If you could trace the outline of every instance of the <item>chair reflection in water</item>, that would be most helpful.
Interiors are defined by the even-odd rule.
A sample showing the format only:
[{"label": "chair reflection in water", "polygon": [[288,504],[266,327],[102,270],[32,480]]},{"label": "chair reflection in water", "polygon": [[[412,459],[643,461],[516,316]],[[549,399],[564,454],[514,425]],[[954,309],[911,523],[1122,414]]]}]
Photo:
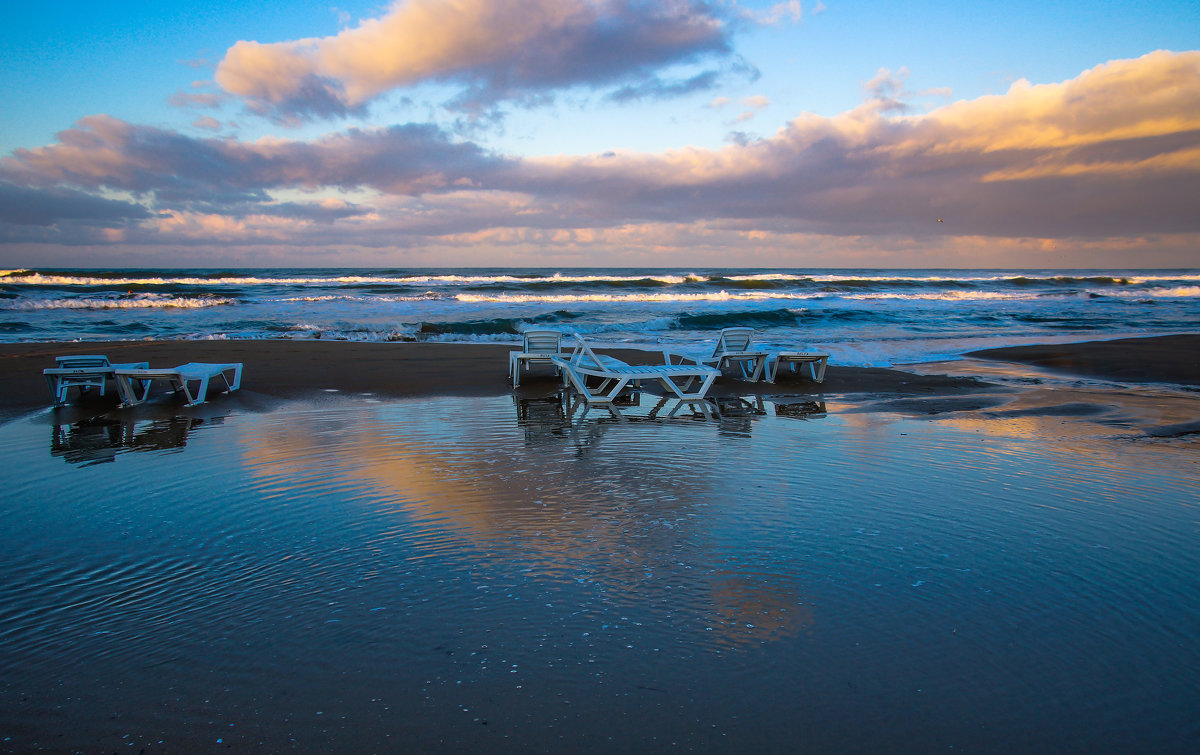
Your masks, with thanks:
[{"label": "chair reflection in water", "polygon": [[806,419],[811,418],[822,418],[827,416],[826,404],[824,400],[816,400],[804,398],[795,398],[787,400],[792,397],[778,397],[773,401],[776,416]]},{"label": "chair reflection in water", "polygon": [[[167,451],[181,449],[186,446],[190,432],[207,421],[199,418],[177,416],[158,420],[137,422],[124,419],[100,418],[87,419],[67,425],[54,425],[52,432],[50,454],[73,464],[88,465],[114,461],[119,451]],[[208,423],[219,423],[223,418],[209,418]]]}]

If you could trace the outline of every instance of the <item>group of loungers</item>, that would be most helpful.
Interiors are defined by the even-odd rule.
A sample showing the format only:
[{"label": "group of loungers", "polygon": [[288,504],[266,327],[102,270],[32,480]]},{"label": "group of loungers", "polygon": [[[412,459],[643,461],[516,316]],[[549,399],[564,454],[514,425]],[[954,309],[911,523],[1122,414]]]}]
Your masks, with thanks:
[{"label": "group of loungers", "polygon": [[56,366],[43,371],[56,406],[66,403],[73,389],[81,393],[95,391],[103,397],[109,380],[115,383],[122,406],[132,406],[145,402],[155,381],[166,381],[174,391],[184,393],[188,407],[205,402],[210,386],[230,392],[240,389],[242,364],[190,363],[169,368],[150,368],[148,362],[114,364],[104,355],[72,355],[56,357]]},{"label": "group of loungers", "polygon": [[525,332],[523,350],[510,352],[509,371],[515,387],[519,386],[521,370],[540,364],[552,367],[581,399],[589,403],[612,405],[626,389],[647,382],[657,382],[667,394],[688,402],[705,400],[709,389],[726,368],[737,367],[745,380],[775,382],[780,369],[795,372],[807,365],[812,380],[823,382],[829,354],[795,351],[774,352],[753,348],[753,328],[725,328],[720,333],[712,353],[695,354],[671,349],[661,350],[663,364],[629,364],[614,357],[600,354],[580,335],[574,334],[575,345],[571,351],[563,351],[563,335],[557,331],[541,330]]},{"label": "group of loungers", "polygon": [[[726,328],[722,330],[711,353],[696,354],[663,348],[661,364],[630,364],[607,354],[599,354],[581,335],[575,334],[573,349],[565,352],[562,332],[538,329],[525,332],[523,350],[510,352],[509,371],[515,388],[519,386],[521,372],[539,364],[552,367],[585,403],[613,405],[627,390],[647,382],[660,384],[665,394],[687,402],[702,402],[723,370],[736,366],[745,380],[774,382],[781,369],[795,372],[806,366],[813,381],[823,382],[829,354],[795,351],[772,352],[752,346],[753,328]],[[167,381],[174,391],[183,393],[189,406],[205,402],[210,387],[230,392],[240,389],[242,363],[189,363],[169,368],[150,368],[147,362],[114,364],[104,355],[58,356],[55,367],[43,370],[56,406],[66,403],[72,390],[104,394],[109,380],[115,383],[122,406],[133,406],[145,402],[155,381]]]}]

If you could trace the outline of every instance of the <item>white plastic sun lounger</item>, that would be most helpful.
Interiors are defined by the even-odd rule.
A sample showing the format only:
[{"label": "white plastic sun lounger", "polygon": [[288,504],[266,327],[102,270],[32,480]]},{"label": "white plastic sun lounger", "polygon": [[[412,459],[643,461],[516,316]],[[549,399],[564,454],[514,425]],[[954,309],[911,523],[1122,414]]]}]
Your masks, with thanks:
[{"label": "white plastic sun lounger", "polygon": [[823,382],[830,354],[807,352],[784,351],[777,354],[767,368],[766,378],[768,382],[774,383],[781,367],[785,367],[792,372],[798,372],[801,365],[807,364],[813,381],[819,383]]},{"label": "white plastic sun lounger", "polygon": [[97,389],[101,396],[105,395],[106,380],[115,377],[115,370],[121,368],[137,369],[148,367],[146,362],[118,364],[111,364],[106,355],[70,355],[56,357],[56,367],[43,370],[48,386],[54,397],[55,407],[66,403],[69,390],[76,387],[81,394],[90,389]]},{"label": "white plastic sun lounger", "polygon": [[513,351],[509,353],[509,375],[512,379],[514,389],[520,385],[520,372],[522,365],[527,369],[534,364],[553,365],[557,375],[560,369],[554,363],[554,358],[563,356],[561,348],[562,332],[550,330],[531,330],[523,332],[524,339],[522,351]]},{"label": "white plastic sun lounger", "polygon": [[213,363],[189,363],[174,368],[138,369],[115,369],[115,375],[123,406],[134,406],[147,400],[153,380],[169,380],[174,391],[184,391],[188,406],[204,403],[211,380],[219,380],[218,385],[223,385],[223,390],[230,392],[240,389],[242,363],[217,364]]},{"label": "white plastic sun lounger", "polygon": [[[665,391],[684,401],[703,401],[719,373],[717,369],[700,365],[630,365],[611,356],[596,354],[583,338],[576,334],[576,345],[569,357],[553,357],[553,361],[562,371],[564,378],[586,402],[612,405],[624,390],[646,381],[657,381]],[[598,381],[597,385],[589,386],[589,380]]]},{"label": "white plastic sun lounger", "polygon": [[688,361],[722,370],[730,364],[735,364],[740,368],[743,378],[753,381],[759,381],[764,375],[770,354],[763,350],[754,349],[750,346],[755,329],[746,327],[730,327],[721,330],[712,354],[708,356],[696,356],[668,350],[663,351],[667,361],[680,363]]}]

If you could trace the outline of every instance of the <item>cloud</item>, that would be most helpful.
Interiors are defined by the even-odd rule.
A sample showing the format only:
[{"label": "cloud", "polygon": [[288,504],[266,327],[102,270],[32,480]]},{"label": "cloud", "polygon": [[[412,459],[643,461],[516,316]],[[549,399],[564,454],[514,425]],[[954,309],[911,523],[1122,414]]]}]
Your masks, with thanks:
[{"label": "cloud", "polygon": [[[998,255],[1026,247],[1029,265],[1054,245],[1091,256],[1047,262],[1082,266],[1102,258],[1148,265],[1147,250],[1158,244],[1180,265],[1200,240],[1195,198],[1200,195],[1200,52],[1164,52],[1101,64],[1066,82],[1035,85],[1020,80],[1005,93],[946,105],[923,113],[899,115],[873,98],[835,118],[803,113],[768,138],[743,138],[718,149],[684,148],[657,153],[613,152],[520,159],[496,155],[426,124],[345,130],[314,140],[199,138],[103,116],[86,117],[46,147],[16,151],[0,161],[0,237],[13,241],[59,234],[99,242],[82,228],[118,230],[123,244],[202,244],[206,228],[223,244],[290,244],[297,248],[461,249],[461,256],[509,247],[531,264],[587,251],[597,256],[639,237],[683,265],[689,241],[789,264],[800,242],[810,248],[875,248],[883,263],[892,249],[905,249],[907,265],[918,247],[986,253],[989,238]],[[887,95],[903,85],[884,71],[867,94]],[[736,103],[761,108],[767,101],[754,99]],[[983,258],[963,258],[957,264],[983,264]],[[711,107],[730,107],[734,101],[717,99]]]},{"label": "cloud", "polygon": [[223,124],[219,121],[211,117],[205,116],[196,119],[192,123],[193,127],[209,131],[218,131],[223,128]]},{"label": "cloud", "polygon": [[639,0],[396,0],[384,16],[370,19],[330,37],[271,43],[240,41],[230,48],[216,70],[216,82],[228,92],[242,97],[258,112],[286,119],[339,116],[362,112],[373,99],[389,91],[428,82],[452,83],[462,88],[456,105],[467,110],[506,100],[523,100],[570,87],[625,87],[625,97],[678,94],[709,83],[703,74],[681,83],[656,85],[656,71],[675,64],[728,55],[730,29],[717,7],[698,0],[643,1]]},{"label": "cloud", "polygon": [[741,103],[750,109],[744,111],[734,119],[733,123],[739,123],[748,121],[752,119],[757,115],[757,111],[764,109],[770,105],[770,100],[766,96],[760,95],[753,95],[742,98]]},{"label": "cloud", "polygon": [[100,197],[81,191],[63,188],[35,188],[23,186],[0,180],[0,222],[17,225],[48,226],[60,221],[84,221],[90,224],[114,227],[129,221],[150,217],[150,212],[137,203]]},{"label": "cloud", "polygon": [[[751,9],[741,9],[742,16],[757,24],[764,26],[777,26],[786,20],[796,24],[803,19],[803,9],[800,0],[785,0],[774,5],[764,11],[758,11]],[[824,10],[824,6],[817,3],[819,7],[815,9],[814,13]]]},{"label": "cloud", "polygon": [[484,180],[507,162],[473,144],[452,141],[446,133],[431,125],[400,125],[378,129],[351,129],[310,142],[276,139],[247,142],[218,138],[196,138],[160,128],[132,124],[109,116],[91,116],[81,119],[75,128],[58,133],[59,143],[40,148],[15,150],[11,157],[0,159],[0,177],[31,185],[65,184],[87,189],[116,189],[178,201],[211,201],[213,197],[228,196],[233,201],[264,198],[267,189],[372,188],[382,192],[403,194],[436,191]]},{"label": "cloud", "polygon": [[879,112],[896,113],[906,112],[911,108],[904,100],[913,94],[907,89],[905,83],[910,71],[906,67],[902,67],[894,73],[888,69],[881,67],[873,78],[863,84],[863,88],[868,94],[868,104]]},{"label": "cloud", "polygon": [[[1200,195],[1200,52],[1158,52],[1134,60],[1112,61],[1067,82],[1035,86],[1019,81],[1006,94],[955,103],[922,115],[892,116],[874,100],[834,118],[802,115],[770,138],[733,144],[719,150],[683,149],[660,154],[619,153],[615,158],[557,157],[526,161],[520,168],[525,190],[604,205],[604,213],[641,221],[739,219],[777,231],[837,234],[940,234],[1058,237],[1200,232],[1200,216],[1194,211],[1194,197]],[[883,94],[896,91],[894,80],[887,74],[877,77],[876,90]]]},{"label": "cloud", "polygon": [[184,92],[180,91],[175,93],[168,98],[168,104],[182,108],[215,108],[230,100],[229,95],[224,93],[206,93]]},{"label": "cloud", "polygon": [[668,81],[655,77],[619,88],[608,96],[612,101],[622,103],[641,100],[681,96],[697,91],[707,90],[713,87],[720,75],[718,71],[705,71],[688,78],[680,80]]}]

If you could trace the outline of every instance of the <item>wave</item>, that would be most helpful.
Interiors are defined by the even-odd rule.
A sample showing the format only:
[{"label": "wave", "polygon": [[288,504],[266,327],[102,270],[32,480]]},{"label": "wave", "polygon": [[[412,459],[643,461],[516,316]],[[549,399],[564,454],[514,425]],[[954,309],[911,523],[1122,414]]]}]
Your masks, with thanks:
[{"label": "wave", "polygon": [[787,309],[773,309],[769,310],[743,311],[698,314],[686,313],[677,315],[668,327],[672,329],[701,330],[717,330],[728,327],[759,327],[788,326],[797,324],[801,318],[797,313]]},{"label": "wave", "polygon": [[565,310],[558,310],[553,312],[531,317],[482,319],[478,320],[438,322],[422,322],[417,330],[417,335],[420,339],[435,336],[475,336],[518,335],[531,326],[544,326],[567,322],[580,318],[580,314]]},{"label": "wave", "polygon": [[1158,298],[1193,298],[1200,297],[1200,286],[1186,286],[1137,293]]},{"label": "wave", "polygon": [[[526,304],[551,303],[595,303],[618,304],[723,302],[742,301],[746,302],[841,300],[985,301],[1006,300],[1019,301],[1040,299],[1046,294],[1031,292],[963,291],[959,290],[919,293],[890,292],[886,291],[855,293],[820,291],[799,292],[791,291],[731,291],[721,290],[713,292],[675,293],[638,293],[620,294],[598,293],[526,294],[502,294],[488,295],[459,293],[454,298],[463,303]],[[1063,291],[1060,295],[1072,297],[1079,295],[1079,291]]]},{"label": "wave", "polygon": [[276,301],[289,303],[302,302],[316,303],[321,302],[338,302],[374,304],[379,303],[420,302],[446,298],[442,295],[431,292],[427,292],[423,294],[410,296],[370,296],[335,294],[323,295],[284,297]]},{"label": "wave", "polygon": [[717,330],[728,327],[753,327],[757,328],[802,327],[830,323],[885,323],[898,321],[898,317],[891,313],[856,309],[810,308],[794,309],[781,308],[768,310],[748,310],[707,313],[682,313],[673,318],[667,327],[673,330]]},{"label": "wave", "polygon": [[672,285],[698,281],[704,279],[693,274],[666,274],[622,276],[614,275],[568,275],[556,274],[547,276],[439,274],[416,274],[389,276],[372,275],[296,276],[287,277],[230,275],[226,274],[169,276],[150,274],[135,276],[124,273],[47,273],[24,270],[8,271],[5,283],[32,286],[128,286],[137,285],[160,286],[206,286],[216,284],[237,286],[282,285],[493,285],[579,284]]},{"label": "wave", "polygon": [[[12,269],[1,271],[0,284],[6,294],[55,289],[73,293],[136,292],[242,299],[291,295],[296,302],[310,290],[314,297],[335,296],[341,293],[383,297],[381,301],[413,301],[407,296],[458,296],[463,303],[523,304],[528,303],[698,301],[735,301],[759,296],[764,299],[793,300],[826,296],[963,300],[993,298],[1039,292],[1073,295],[1085,290],[1106,294],[1139,290],[1155,296],[1189,295],[1186,290],[1200,284],[1197,271],[1003,271],[878,271],[864,270],[756,271],[710,270],[695,272],[632,269],[611,271],[397,270],[320,270],[240,271],[218,270],[121,270],[113,271]],[[1154,293],[1164,289],[1182,294]]]},{"label": "wave", "polygon": [[232,305],[236,304],[235,300],[226,298],[206,297],[192,298],[151,296],[140,294],[130,298],[88,298],[33,300],[26,299],[0,305],[0,310],[121,310],[144,309],[193,309]]},{"label": "wave", "polygon": [[565,288],[636,289],[650,288],[655,289],[684,285],[689,281],[669,279],[658,277],[644,277],[642,278],[610,278],[572,279],[559,278],[545,279],[532,279],[518,282],[498,281],[491,281],[469,284],[467,289],[477,291],[545,291]]},{"label": "wave", "polygon": [[820,294],[752,292],[731,293],[723,290],[718,292],[696,293],[641,293],[619,294],[600,293],[590,294],[585,293],[553,294],[505,294],[489,295],[460,293],[454,297],[462,303],[484,303],[519,304],[593,302],[598,303],[632,303],[685,302],[787,299],[812,299]]},{"label": "wave", "polygon": [[1094,276],[1081,277],[1067,276],[1057,276],[1041,278],[1035,278],[1023,276],[1008,278],[1005,282],[1017,286],[1071,285],[1086,284],[1104,286],[1126,286],[1131,284],[1131,280],[1126,277]]}]

